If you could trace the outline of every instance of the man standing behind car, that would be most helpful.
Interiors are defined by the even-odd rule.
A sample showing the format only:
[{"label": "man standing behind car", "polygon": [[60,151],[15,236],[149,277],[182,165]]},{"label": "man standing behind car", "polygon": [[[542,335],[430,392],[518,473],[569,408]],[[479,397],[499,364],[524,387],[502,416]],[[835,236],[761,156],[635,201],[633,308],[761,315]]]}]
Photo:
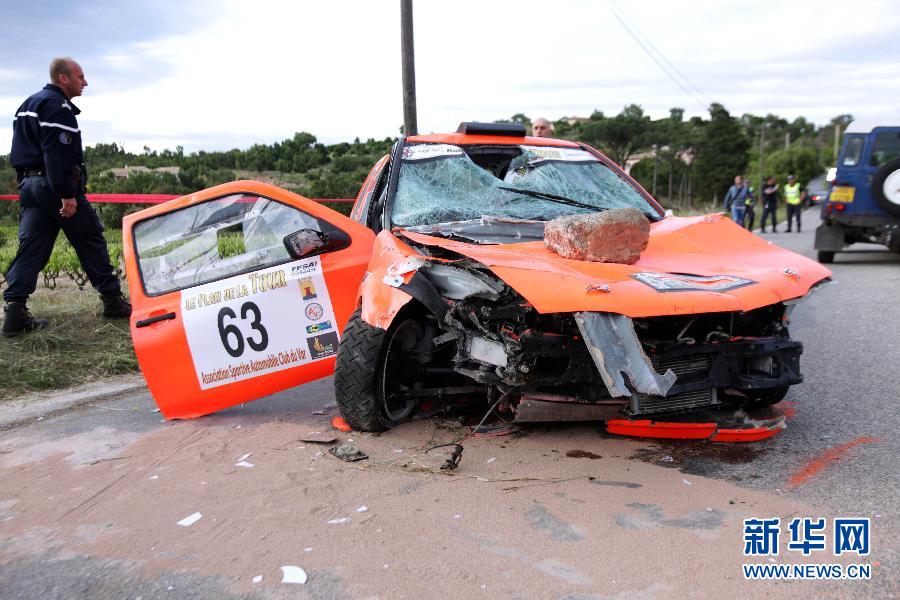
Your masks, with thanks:
[{"label": "man standing behind car", "polygon": [[778,185],[774,176],[770,176],[763,187],[761,195],[763,206],[760,228],[762,233],[765,233],[766,222],[769,215],[772,217],[772,233],[777,233],[776,224],[777,226],[777,218],[776,214],[778,203]]},{"label": "man standing behind car", "polygon": [[727,192],[724,199],[724,203],[726,211],[730,211],[734,222],[743,228],[746,206],[745,202],[750,194],[749,186],[747,186],[740,174],[734,177],[734,183]]},{"label": "man standing behind car", "polygon": [[104,318],[125,318],[131,315],[131,307],[122,294],[118,279],[110,262],[106,241],[97,215],[85,196],[87,174],[84,164],[81,134],[76,118],[80,111],[70,100],[80,95],[87,85],[82,68],[72,58],[56,58],[50,65],[50,83],[26,100],[16,112],[13,123],[13,137],[10,162],[16,168],[20,200],[19,247],[6,275],[7,286],[3,295],[6,302],[2,335],[8,337],[47,327],[47,321],[33,318],[26,305],[28,297],[35,291],[38,275],[48,261],[61,228],[72,245],[89,279],[101,296]]},{"label": "man standing behind car", "polygon": [[532,123],[532,133],[533,137],[552,137],[554,130],[553,124],[545,118],[539,117]]}]

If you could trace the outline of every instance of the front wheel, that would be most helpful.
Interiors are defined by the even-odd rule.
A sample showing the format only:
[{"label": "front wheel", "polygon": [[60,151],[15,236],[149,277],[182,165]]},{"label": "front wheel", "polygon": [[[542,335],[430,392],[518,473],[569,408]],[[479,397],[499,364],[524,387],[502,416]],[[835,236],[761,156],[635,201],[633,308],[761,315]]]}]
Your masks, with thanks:
[{"label": "front wheel", "polygon": [[352,428],[358,431],[375,432],[384,431],[409,418],[416,409],[416,401],[406,392],[411,386],[412,364],[423,335],[421,326],[413,319],[397,319],[387,331],[367,324],[361,319],[361,311],[357,310],[351,317],[345,329],[338,352],[334,380],[336,401],[342,416]]},{"label": "front wheel", "polygon": [[817,251],[817,258],[820,263],[825,264],[830,264],[834,262],[835,255],[835,251]]}]

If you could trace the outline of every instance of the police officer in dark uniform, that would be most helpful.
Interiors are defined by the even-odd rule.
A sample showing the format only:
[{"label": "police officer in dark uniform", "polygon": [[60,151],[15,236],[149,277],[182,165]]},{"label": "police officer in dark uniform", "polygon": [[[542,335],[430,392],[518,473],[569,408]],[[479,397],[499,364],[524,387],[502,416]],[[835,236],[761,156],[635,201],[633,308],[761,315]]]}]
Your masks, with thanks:
[{"label": "police officer in dark uniform", "polygon": [[51,83],[25,101],[17,111],[13,123],[13,137],[10,161],[17,171],[20,201],[19,245],[17,253],[6,275],[7,286],[3,295],[6,304],[2,334],[7,338],[47,326],[47,321],[33,318],[26,305],[28,297],[35,291],[38,275],[48,262],[58,234],[61,228],[75,250],[90,281],[101,296],[104,318],[128,318],[132,307],[124,297],[110,260],[103,230],[97,215],[85,196],[87,175],[84,163],[81,134],[76,118],[80,111],[71,101],[87,86],[82,68],[71,58],[53,59],[50,68]]}]

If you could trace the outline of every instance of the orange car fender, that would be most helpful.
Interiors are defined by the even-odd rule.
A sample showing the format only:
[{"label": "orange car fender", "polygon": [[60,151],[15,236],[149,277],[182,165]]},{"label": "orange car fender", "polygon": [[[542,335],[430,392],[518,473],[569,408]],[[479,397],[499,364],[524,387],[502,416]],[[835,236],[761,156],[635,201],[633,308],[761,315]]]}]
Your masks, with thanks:
[{"label": "orange car fender", "polygon": [[429,259],[398,239],[389,231],[385,230],[376,236],[369,265],[359,290],[358,305],[362,308],[361,318],[369,325],[387,330],[401,308],[412,300],[412,296],[396,287],[403,283],[408,283],[420,265]]}]

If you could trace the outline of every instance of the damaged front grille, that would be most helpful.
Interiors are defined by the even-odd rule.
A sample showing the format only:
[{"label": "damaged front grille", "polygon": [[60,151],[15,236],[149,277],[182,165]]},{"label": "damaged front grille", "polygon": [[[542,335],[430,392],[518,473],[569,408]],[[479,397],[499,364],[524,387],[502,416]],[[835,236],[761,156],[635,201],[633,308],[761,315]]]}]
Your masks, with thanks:
[{"label": "damaged front grille", "polygon": [[651,358],[653,364],[656,371],[661,374],[665,373],[667,369],[671,369],[679,378],[696,373],[708,374],[711,366],[711,359],[709,355],[695,355],[675,358],[660,359],[656,357]]},{"label": "damaged front grille", "polygon": [[[707,407],[718,404],[717,390],[712,388],[678,393],[663,397],[643,394],[635,394],[632,398],[628,411],[632,415],[647,415],[688,411]],[[701,354],[661,359],[657,356],[652,357],[651,361],[656,371],[661,374],[670,369],[675,373],[679,381],[684,381],[692,376],[706,378],[709,374],[712,362],[710,355]]]},{"label": "damaged front grille", "polygon": [[637,394],[633,396],[628,412],[632,415],[644,415],[685,411],[693,410],[718,404],[717,390],[713,388],[681,393],[666,397]]}]

